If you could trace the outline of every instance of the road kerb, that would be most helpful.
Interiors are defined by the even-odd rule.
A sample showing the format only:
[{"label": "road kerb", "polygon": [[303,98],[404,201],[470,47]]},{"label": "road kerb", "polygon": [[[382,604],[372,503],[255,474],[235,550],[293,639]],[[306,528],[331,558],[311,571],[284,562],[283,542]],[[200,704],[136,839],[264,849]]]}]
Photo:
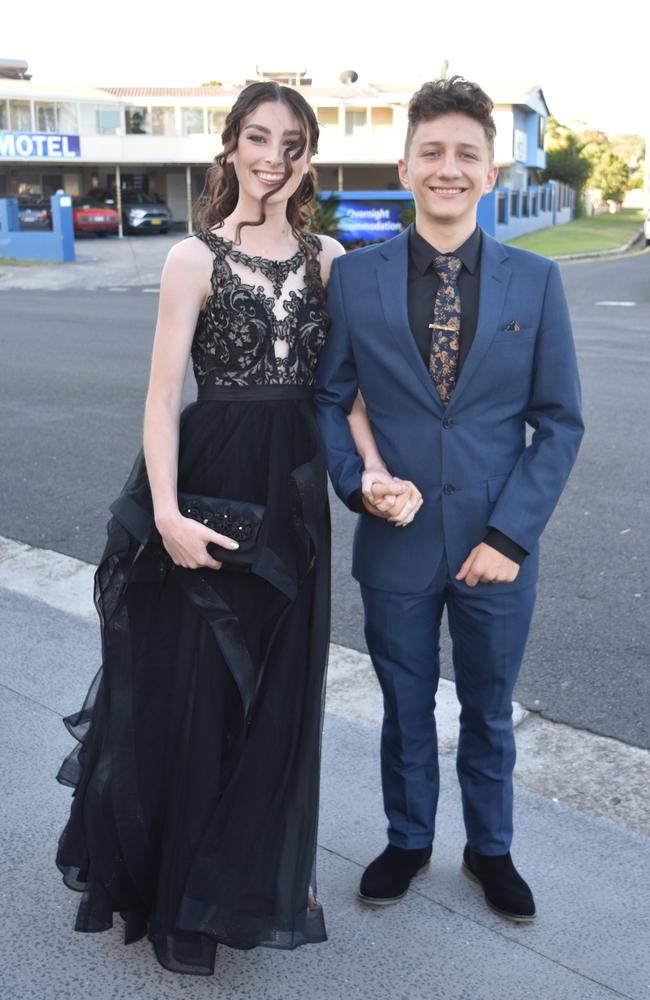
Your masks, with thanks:
[{"label": "road kerb", "polygon": [[[517,762],[515,777],[517,782],[558,804],[569,805],[645,835],[650,834],[650,751],[546,719],[514,702],[513,717],[517,732]],[[38,601],[86,621],[96,621],[96,613],[93,603],[93,579],[96,566],[60,553],[38,548],[0,536],[0,587]],[[331,643],[327,692],[327,711],[361,725],[378,730],[382,720],[381,694],[369,656],[363,652]],[[436,719],[440,752],[447,756],[456,755],[459,707],[453,682],[441,678],[437,696]]]}]

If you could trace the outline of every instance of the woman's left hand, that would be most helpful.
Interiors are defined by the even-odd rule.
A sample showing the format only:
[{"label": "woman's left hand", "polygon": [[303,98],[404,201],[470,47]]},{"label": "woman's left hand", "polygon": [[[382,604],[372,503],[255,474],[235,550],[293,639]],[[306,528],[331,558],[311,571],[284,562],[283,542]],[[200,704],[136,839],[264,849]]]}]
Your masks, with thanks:
[{"label": "woman's left hand", "polygon": [[[394,479],[385,467],[376,466],[365,468],[362,477],[362,494],[366,501],[379,511],[384,512],[389,510],[394,504],[398,495],[401,495],[404,491],[404,485]],[[390,484],[395,483],[395,490],[388,495],[381,497],[381,499],[375,500],[372,489],[373,483]]]}]

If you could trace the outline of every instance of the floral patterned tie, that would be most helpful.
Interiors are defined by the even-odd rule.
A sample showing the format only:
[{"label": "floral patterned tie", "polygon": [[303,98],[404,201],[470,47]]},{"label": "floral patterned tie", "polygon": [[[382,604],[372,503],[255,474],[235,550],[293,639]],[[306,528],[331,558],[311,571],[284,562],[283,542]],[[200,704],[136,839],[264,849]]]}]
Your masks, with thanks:
[{"label": "floral patterned tie", "polygon": [[432,332],[429,365],[429,370],[443,404],[447,407],[455,386],[458,362],[461,309],[460,297],[457,285],[457,280],[462,264],[459,258],[449,255],[440,255],[433,258],[433,266],[441,281],[435,297],[433,323],[428,325]]}]

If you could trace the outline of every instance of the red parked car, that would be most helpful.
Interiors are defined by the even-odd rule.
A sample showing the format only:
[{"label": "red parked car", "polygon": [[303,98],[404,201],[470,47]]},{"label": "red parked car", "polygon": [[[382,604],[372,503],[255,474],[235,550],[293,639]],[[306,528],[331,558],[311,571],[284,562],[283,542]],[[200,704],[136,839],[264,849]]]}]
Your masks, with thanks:
[{"label": "red parked car", "polygon": [[92,232],[101,237],[109,233],[116,234],[118,230],[119,216],[115,210],[95,200],[86,197],[74,196],[73,201],[73,221],[75,234]]}]

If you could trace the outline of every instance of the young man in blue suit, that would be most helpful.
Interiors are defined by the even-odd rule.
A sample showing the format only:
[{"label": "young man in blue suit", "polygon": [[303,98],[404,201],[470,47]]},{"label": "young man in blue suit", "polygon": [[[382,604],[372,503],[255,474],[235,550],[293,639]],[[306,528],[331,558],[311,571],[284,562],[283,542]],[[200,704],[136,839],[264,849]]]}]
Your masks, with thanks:
[{"label": "young man in blue suit", "polygon": [[[328,288],[328,309],[333,321],[317,372],[316,406],[334,488],[346,504],[361,511],[354,542],[353,573],[362,586],[367,644],[382,688],[385,709],[381,746],[382,787],[388,823],[388,847],[364,872],[358,895],[369,904],[396,903],[431,857],[439,782],[434,707],[439,674],[439,632],[443,608],[447,608],[457,692],[461,707],[457,766],[467,838],[462,870],[482,886],[487,903],[503,917],[526,922],[536,915],[532,892],[512,863],[512,774],[515,758],[511,700],[533,613],[538,565],[538,541],[566,483],[583,435],[578,374],[569,315],[556,263],[497,242],[477,227],[477,203],[495,184],[493,103],[477,85],[455,77],[426,84],[411,99],[404,157],[399,163],[400,180],[414,194],[416,223],[394,239],[335,260]],[[419,487],[421,498],[409,484],[386,511],[390,486],[377,481],[362,503],[360,489],[365,467],[353,444],[347,417],[361,391],[379,450],[390,475]]]}]

